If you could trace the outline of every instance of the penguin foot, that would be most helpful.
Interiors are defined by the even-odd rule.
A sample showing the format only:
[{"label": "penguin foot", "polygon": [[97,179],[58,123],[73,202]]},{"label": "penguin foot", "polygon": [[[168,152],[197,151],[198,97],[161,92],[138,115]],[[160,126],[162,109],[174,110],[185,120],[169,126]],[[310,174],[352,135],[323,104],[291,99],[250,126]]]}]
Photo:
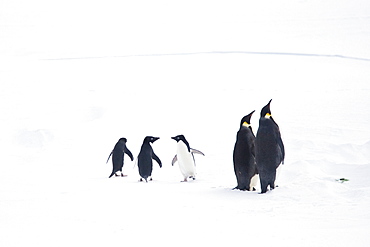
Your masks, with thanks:
[{"label": "penguin foot", "polygon": [[121,173],[121,177],[126,177],[128,176]]},{"label": "penguin foot", "polygon": [[[148,181],[148,179],[146,178],[142,179],[144,178],[140,178],[139,181],[139,182],[143,182],[145,179],[146,184]],[[152,181],[151,177],[149,180],[150,181]]]},{"label": "penguin foot", "polygon": [[184,178],[184,180],[180,182],[188,182],[188,178],[194,180],[196,179],[195,176],[191,176]]},{"label": "penguin foot", "polygon": [[237,186],[234,188],[232,189],[234,190],[236,189],[242,191],[247,191],[249,190],[245,187],[241,187]]}]

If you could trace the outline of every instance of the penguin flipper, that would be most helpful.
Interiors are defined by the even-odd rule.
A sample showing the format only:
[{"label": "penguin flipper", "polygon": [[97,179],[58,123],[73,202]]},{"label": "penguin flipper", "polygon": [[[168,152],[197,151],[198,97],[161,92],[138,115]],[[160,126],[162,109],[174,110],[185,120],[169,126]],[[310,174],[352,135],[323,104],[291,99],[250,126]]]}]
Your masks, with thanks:
[{"label": "penguin flipper", "polygon": [[113,149],[109,156],[106,162],[107,164],[113,152]]},{"label": "penguin flipper", "polygon": [[177,155],[175,155],[172,161],[172,167],[174,164],[177,160]]},{"label": "penguin flipper", "polygon": [[194,153],[199,154],[204,156],[206,155],[202,152],[198,150],[191,148],[190,147],[191,153]]},{"label": "penguin flipper", "polygon": [[282,140],[280,136],[279,135],[278,141],[278,145],[280,149],[281,153],[281,163],[284,164],[285,152],[284,146]]},{"label": "penguin flipper", "polygon": [[132,162],[134,159],[132,154],[128,148],[126,146],[124,149],[124,153],[126,153],[130,158]]},{"label": "penguin flipper", "polygon": [[153,151],[152,153],[152,157],[159,165],[161,169],[162,165],[161,161],[158,157]]}]

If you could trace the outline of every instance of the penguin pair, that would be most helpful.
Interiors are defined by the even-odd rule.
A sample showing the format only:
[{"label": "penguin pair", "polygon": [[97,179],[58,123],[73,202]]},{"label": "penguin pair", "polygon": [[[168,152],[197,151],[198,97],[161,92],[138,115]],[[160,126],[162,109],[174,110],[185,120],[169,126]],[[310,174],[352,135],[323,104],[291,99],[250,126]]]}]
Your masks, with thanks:
[{"label": "penguin pair", "polygon": [[263,107],[260,114],[259,126],[256,137],[254,135],[250,123],[250,119],[254,111],[249,114],[242,119],[237,136],[237,140],[235,144],[233,157],[234,163],[234,169],[237,179],[238,184],[234,189],[247,190],[255,189],[253,187],[259,173],[261,189],[261,193],[266,193],[269,185],[271,190],[275,188],[276,171],[280,164],[284,162],[285,152],[279,128],[271,115],[270,104],[272,100],[270,100],[267,105]]},{"label": "penguin pair", "polygon": [[177,142],[177,153],[174,157],[172,161],[172,166],[177,162],[178,162],[180,170],[184,178],[185,179],[181,182],[187,182],[189,178],[195,180],[196,173],[196,169],[194,155],[192,154],[199,154],[205,156],[203,155],[205,154],[198,150],[191,148],[190,147],[189,143],[184,136],[185,135],[178,135],[176,136],[171,138]]},{"label": "penguin pair", "polygon": [[[152,159],[157,161],[160,167],[162,167],[161,161],[158,157],[154,152],[150,144],[154,142],[160,138],[158,137],[146,136],[144,139],[137,161],[138,161],[139,173],[141,177],[140,181],[144,180],[148,182],[148,177],[151,181],[152,165]],[[130,157],[132,162],[134,160],[132,154],[126,145],[127,139],[125,138],[120,138],[116,144],[113,150],[110,154],[107,161],[107,163],[112,155],[112,159],[113,169],[111,174],[109,177],[110,179],[113,175],[118,176],[116,172],[121,172],[122,177],[127,176],[122,174],[122,170],[124,163],[124,154],[126,154]]]},{"label": "penguin pair", "polygon": [[[184,183],[189,178],[195,179],[196,172],[195,171],[195,161],[193,155],[193,153],[204,155],[203,153],[198,150],[190,148],[189,144],[183,135],[179,135],[171,138],[177,141],[177,153],[172,161],[172,166],[177,161],[178,161],[180,169],[184,177]],[[161,161],[158,157],[154,152],[150,144],[161,138],[157,137],[147,136],[144,140],[138,157],[138,161],[139,173],[141,177],[140,181],[143,181],[143,178],[147,183],[148,179],[152,180],[151,175],[153,166],[152,165],[152,158],[162,167]]]}]

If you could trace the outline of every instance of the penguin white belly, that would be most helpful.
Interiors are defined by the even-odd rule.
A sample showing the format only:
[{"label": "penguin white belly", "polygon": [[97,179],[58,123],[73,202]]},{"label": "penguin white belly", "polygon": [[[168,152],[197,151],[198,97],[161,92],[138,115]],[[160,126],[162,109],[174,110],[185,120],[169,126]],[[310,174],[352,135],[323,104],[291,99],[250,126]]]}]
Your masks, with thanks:
[{"label": "penguin white belly", "polygon": [[276,181],[278,181],[280,176],[282,165],[281,163],[276,170],[276,174],[275,185],[276,187],[277,185]]},{"label": "penguin white belly", "polygon": [[250,185],[250,191],[254,190],[252,189],[255,188],[256,190],[256,187],[259,182],[259,176],[260,175],[256,174],[251,178]]},{"label": "penguin white belly", "polygon": [[195,177],[195,173],[196,173],[195,169],[195,165],[192,153],[188,151],[188,149],[186,145],[181,141],[179,141],[177,147],[177,159],[180,170],[183,175],[185,180],[190,176]]}]

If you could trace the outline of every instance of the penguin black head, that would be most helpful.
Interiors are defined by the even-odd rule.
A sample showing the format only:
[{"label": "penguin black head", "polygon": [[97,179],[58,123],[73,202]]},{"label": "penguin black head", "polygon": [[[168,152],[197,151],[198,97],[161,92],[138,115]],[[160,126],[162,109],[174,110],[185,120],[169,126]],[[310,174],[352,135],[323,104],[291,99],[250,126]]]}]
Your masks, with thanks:
[{"label": "penguin black head", "polygon": [[188,142],[185,138],[184,135],[178,135],[174,137],[171,137],[171,139],[178,141],[176,142],[182,141],[186,145],[189,152],[190,152],[190,146]]},{"label": "penguin black head", "polygon": [[263,118],[269,118],[271,117],[270,104],[272,100],[273,99],[271,99],[266,106],[263,107],[261,111],[260,117]]},{"label": "penguin black head", "polygon": [[126,143],[127,141],[127,139],[125,138],[120,138],[119,141],[120,142]]},{"label": "penguin black head", "polygon": [[152,143],[161,138],[158,137],[148,136],[146,136],[144,140],[144,142]]},{"label": "penguin black head", "polygon": [[184,136],[185,135],[178,135],[174,137],[172,137],[170,138],[177,141],[177,142],[181,140],[184,141],[186,140]]},{"label": "penguin black head", "polygon": [[240,125],[240,127],[244,126],[245,127],[250,127],[251,123],[250,121],[252,114],[256,111],[252,111],[252,112],[242,118]]}]

